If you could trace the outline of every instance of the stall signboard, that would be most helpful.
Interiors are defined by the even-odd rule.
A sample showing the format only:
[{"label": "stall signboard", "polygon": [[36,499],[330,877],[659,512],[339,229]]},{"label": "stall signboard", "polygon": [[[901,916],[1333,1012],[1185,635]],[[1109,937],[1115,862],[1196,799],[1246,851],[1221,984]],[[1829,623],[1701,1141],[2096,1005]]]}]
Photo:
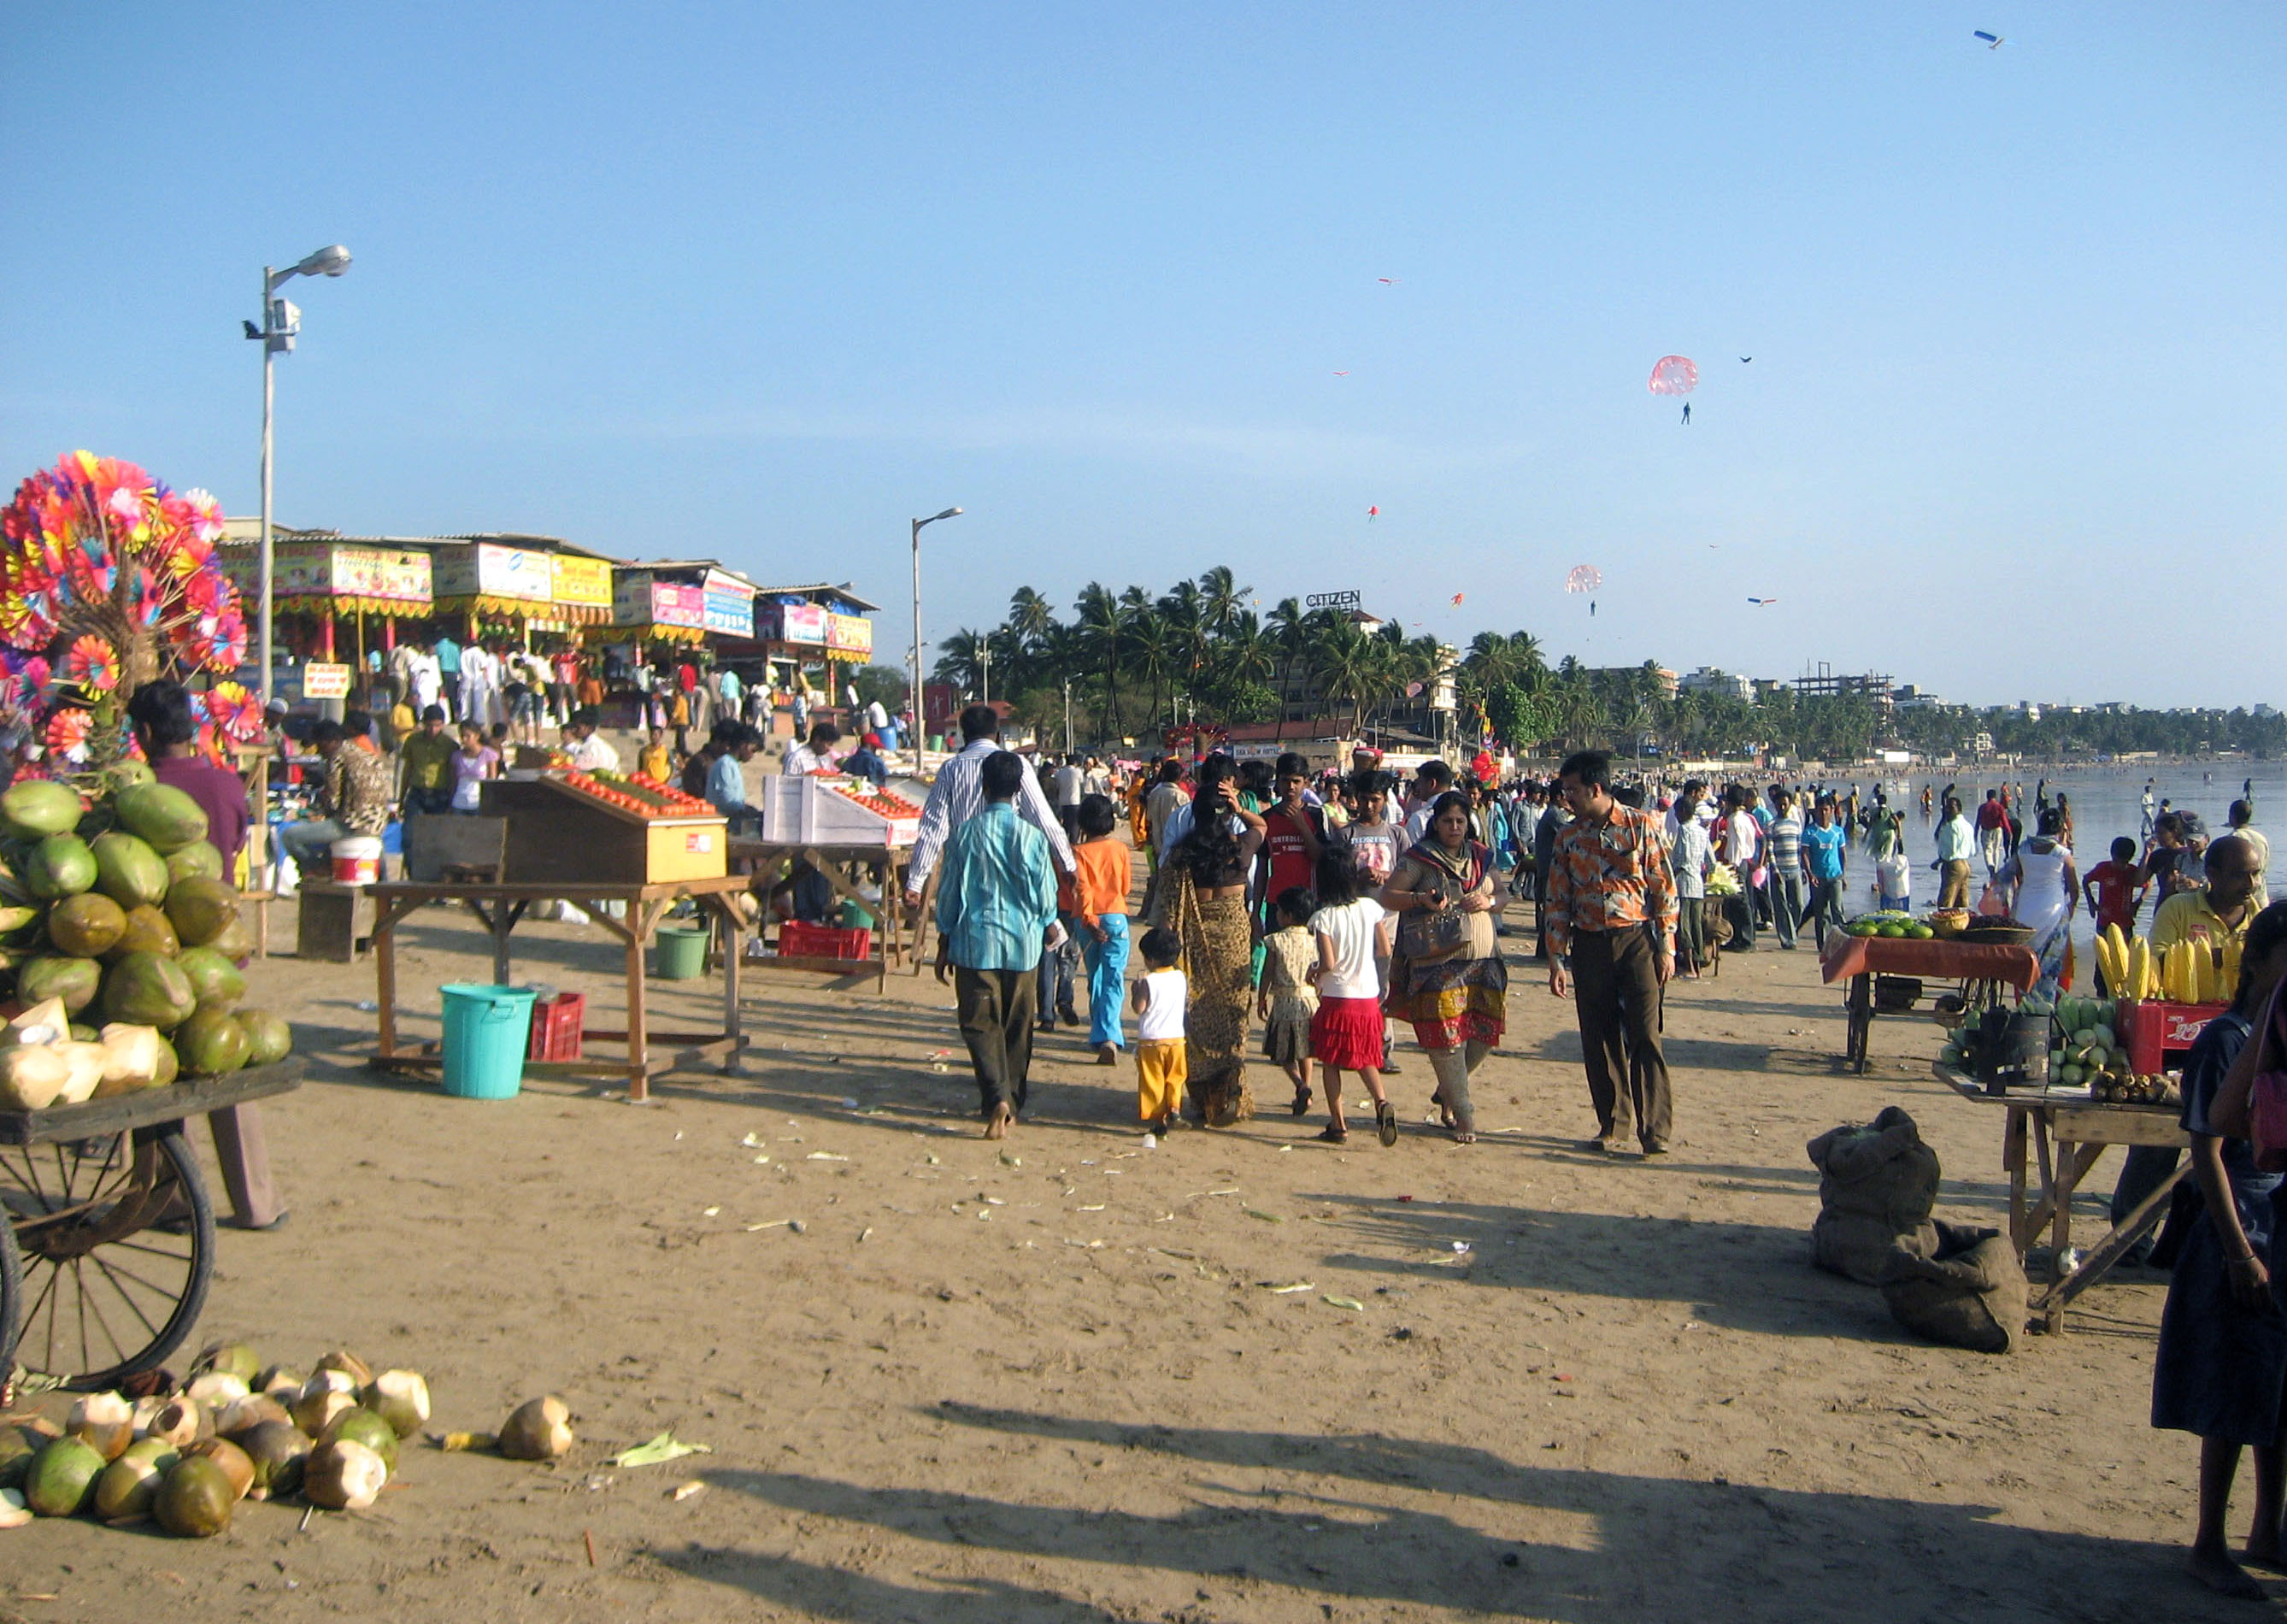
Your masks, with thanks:
[{"label": "stall signboard", "polygon": [[825,641],[829,652],[856,655],[863,659],[870,659],[873,649],[873,626],[869,617],[830,612]]},{"label": "stall signboard", "polygon": [[559,604],[608,608],[613,606],[612,567],[605,560],[556,554],[549,557],[551,601]]},{"label": "stall signboard", "polygon": [[[727,578],[710,571],[706,584],[701,589],[705,630],[743,638],[751,638],[755,633],[753,595],[748,589],[727,584]],[[718,580],[726,582],[726,585],[717,586]]]},{"label": "stall signboard", "polygon": [[[368,599],[425,609],[432,601],[431,558],[425,552],[319,543],[286,543],[273,548],[273,594],[277,598],[330,597]],[[252,597],[260,593],[259,552],[250,551],[226,558],[224,571],[242,595]]]},{"label": "stall signboard", "polygon": [[823,646],[828,641],[829,613],[820,605],[803,603],[760,606],[756,617],[756,636],[764,639],[797,645]]},{"label": "stall signboard", "polygon": [[303,697],[311,700],[328,700],[345,699],[350,695],[352,667],[345,663],[324,663],[313,661],[305,663],[303,669],[301,685]]},{"label": "stall signboard", "polygon": [[476,543],[447,550],[437,558],[435,570],[437,596],[447,598],[481,596],[541,603],[552,601],[554,585],[549,553],[490,543]]},{"label": "stall signboard", "polygon": [[706,625],[705,593],[700,587],[659,582],[645,574],[619,575],[613,591],[614,623],[624,626],[653,625],[700,629]]}]

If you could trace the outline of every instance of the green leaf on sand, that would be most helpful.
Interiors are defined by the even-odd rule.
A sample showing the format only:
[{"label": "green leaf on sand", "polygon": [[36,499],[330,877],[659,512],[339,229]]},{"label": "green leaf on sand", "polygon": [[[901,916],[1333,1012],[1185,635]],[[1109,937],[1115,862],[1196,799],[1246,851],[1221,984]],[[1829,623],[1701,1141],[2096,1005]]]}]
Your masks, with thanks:
[{"label": "green leaf on sand", "polygon": [[710,1446],[688,1443],[677,1439],[671,1429],[659,1434],[646,1443],[627,1449],[613,1458],[610,1464],[622,1469],[663,1463],[689,1454],[712,1453]]}]

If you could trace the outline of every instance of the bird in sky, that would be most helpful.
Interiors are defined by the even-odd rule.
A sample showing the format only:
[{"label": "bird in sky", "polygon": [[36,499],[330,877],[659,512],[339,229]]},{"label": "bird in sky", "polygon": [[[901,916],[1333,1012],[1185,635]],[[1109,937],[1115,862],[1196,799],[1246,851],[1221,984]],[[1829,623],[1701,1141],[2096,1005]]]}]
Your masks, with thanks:
[{"label": "bird in sky", "polygon": [[1743,364],[1752,363],[1753,356],[1742,356],[1740,360]]},{"label": "bird in sky", "polygon": [[1979,40],[1986,43],[1988,50],[1998,50],[2000,44],[2004,43],[2003,37],[1984,30],[1974,30],[1974,36]]},{"label": "bird in sky", "polygon": [[1393,277],[1381,277],[1377,280],[1381,285],[1389,286],[1397,285],[1400,280]]},{"label": "bird in sky", "polygon": [[1340,377],[1350,376],[1347,369],[1338,369],[1333,372],[1333,376]]}]

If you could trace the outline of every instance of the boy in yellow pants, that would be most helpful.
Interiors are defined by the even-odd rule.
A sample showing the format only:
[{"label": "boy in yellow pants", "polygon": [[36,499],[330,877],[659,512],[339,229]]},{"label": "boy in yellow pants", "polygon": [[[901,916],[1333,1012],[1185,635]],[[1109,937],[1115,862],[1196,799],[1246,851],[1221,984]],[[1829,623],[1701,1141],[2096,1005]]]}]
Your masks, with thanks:
[{"label": "boy in yellow pants", "polygon": [[1136,1053],[1140,1117],[1146,1125],[1145,1145],[1153,1145],[1176,1124],[1187,1080],[1185,1027],[1188,986],[1186,976],[1175,967],[1183,952],[1179,937],[1162,926],[1149,931],[1143,939],[1140,949],[1149,973],[1134,984],[1130,1002],[1139,1020]]}]

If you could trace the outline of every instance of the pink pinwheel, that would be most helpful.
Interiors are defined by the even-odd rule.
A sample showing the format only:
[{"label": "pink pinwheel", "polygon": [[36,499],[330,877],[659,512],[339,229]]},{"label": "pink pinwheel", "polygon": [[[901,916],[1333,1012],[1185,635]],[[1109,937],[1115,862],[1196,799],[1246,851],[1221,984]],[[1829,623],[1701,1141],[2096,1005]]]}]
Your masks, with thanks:
[{"label": "pink pinwheel", "polygon": [[85,634],[75,640],[66,658],[65,668],[70,680],[91,693],[108,693],[117,686],[119,674],[118,655],[108,642],[96,635]]},{"label": "pink pinwheel", "polygon": [[44,741],[50,752],[68,757],[75,751],[84,751],[93,720],[86,710],[74,708],[57,710],[49,719],[44,733]]},{"label": "pink pinwheel", "polygon": [[225,734],[238,741],[249,741],[260,736],[263,731],[264,711],[258,697],[236,681],[218,681],[205,696],[206,710]]}]

